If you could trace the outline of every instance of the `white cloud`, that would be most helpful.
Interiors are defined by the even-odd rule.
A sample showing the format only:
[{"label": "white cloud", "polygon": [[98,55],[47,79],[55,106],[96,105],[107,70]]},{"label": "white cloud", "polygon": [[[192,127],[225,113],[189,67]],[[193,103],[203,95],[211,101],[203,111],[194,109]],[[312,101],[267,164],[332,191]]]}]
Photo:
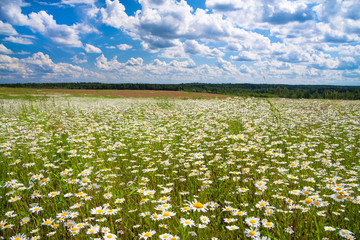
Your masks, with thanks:
[{"label": "white cloud", "polygon": [[86,44],[84,48],[85,52],[90,53],[100,53],[102,52],[101,49],[90,44]]},{"label": "white cloud", "polygon": [[97,0],[61,0],[61,3],[64,4],[70,5],[74,6],[72,5],[83,4],[94,5],[96,1]]},{"label": "white cloud", "polygon": [[0,44],[0,53],[5,54],[12,54],[13,53],[11,49],[5,48],[7,47],[2,44]]},{"label": "white cloud", "polygon": [[88,62],[88,61],[85,54],[83,53],[78,54],[82,56],[75,55],[71,58],[74,63],[79,64]]},{"label": "white cloud", "polygon": [[85,80],[98,79],[102,76],[92,71],[90,71],[82,68],[78,66],[66,63],[54,63],[48,55],[38,52],[26,58],[21,59],[0,54],[0,67],[1,71],[14,81],[18,81],[19,79],[30,80],[36,79],[37,80],[41,79],[53,81],[54,80],[64,81],[69,80],[73,81],[76,80]]},{"label": "white cloud", "polygon": [[132,46],[127,44],[120,44],[116,46],[118,47],[117,48],[122,51],[126,51],[127,50],[132,49]]},{"label": "white cloud", "polygon": [[184,44],[184,48],[185,52],[190,54],[202,56],[211,58],[220,57],[224,55],[224,53],[219,50],[215,48],[214,49],[210,49],[208,46],[201,44],[194,40],[186,40]]},{"label": "white cloud", "polygon": [[117,0],[111,1],[113,0],[106,0],[106,8],[101,8],[100,10],[102,18],[102,22],[108,25],[116,28],[123,29],[131,28],[134,23],[135,19],[134,17],[129,17],[125,12],[125,7]]},{"label": "white cloud", "polygon": [[13,1],[8,1],[2,5],[0,9],[2,13],[7,20],[14,25],[25,26],[30,28],[33,32],[37,32],[49,38],[57,44],[72,47],[82,47],[82,44],[80,40],[80,34],[85,34],[98,31],[96,29],[85,24],[74,24],[70,26],[63,24],[59,24],[54,20],[53,16],[44,11],[39,11],[38,13],[32,12],[28,15],[22,14],[21,7],[28,6],[21,0],[15,0]]},{"label": "white cloud", "polygon": [[11,36],[7,37],[3,40],[6,41],[7,41],[20,44],[29,45],[33,44],[33,43],[30,39],[22,37],[18,37]]},{"label": "white cloud", "polygon": [[238,61],[253,61],[260,60],[260,57],[255,53],[247,51],[241,51],[237,56],[233,56],[229,57],[233,60]]},{"label": "white cloud", "polygon": [[12,25],[8,23],[4,23],[4,22],[0,20],[0,35],[16,35],[18,34],[16,30],[14,29]]}]

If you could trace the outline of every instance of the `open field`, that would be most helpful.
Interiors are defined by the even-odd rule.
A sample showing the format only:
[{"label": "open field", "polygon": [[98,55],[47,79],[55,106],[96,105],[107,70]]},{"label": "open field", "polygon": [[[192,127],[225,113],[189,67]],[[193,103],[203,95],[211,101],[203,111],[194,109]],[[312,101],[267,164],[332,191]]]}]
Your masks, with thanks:
[{"label": "open field", "polygon": [[0,99],[0,235],[6,239],[229,239],[354,239],[360,237],[359,223],[360,203],[359,187],[360,153],[360,101],[299,100],[240,98],[214,99],[176,99],[95,98],[59,97],[34,99]]},{"label": "open field", "polygon": [[45,97],[50,96],[85,96],[92,97],[96,96],[103,97],[112,97],[135,98],[183,98],[187,99],[198,98],[226,98],[229,96],[217,94],[203,93],[194,92],[172,91],[148,90],[95,90],[73,89],[42,89],[20,88],[12,88],[0,87],[0,98],[21,98],[35,96],[41,96]]}]

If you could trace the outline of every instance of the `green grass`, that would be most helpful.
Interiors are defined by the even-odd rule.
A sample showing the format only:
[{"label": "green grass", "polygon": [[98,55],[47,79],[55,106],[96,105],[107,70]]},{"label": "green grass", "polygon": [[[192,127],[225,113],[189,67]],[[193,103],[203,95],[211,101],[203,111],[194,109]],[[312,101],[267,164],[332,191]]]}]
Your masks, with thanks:
[{"label": "green grass", "polygon": [[[340,236],[343,231],[349,239],[360,236],[358,225],[359,205],[359,135],[360,103],[348,101],[258,99],[252,98],[243,99],[235,98],[224,100],[127,99],[59,97],[55,98],[1,99],[0,124],[0,235],[7,239],[23,233],[28,238],[39,236],[43,239],[77,239],[106,238],[105,230],[122,239],[137,239],[150,230],[156,231],[151,239],[158,239],[164,233],[186,239],[251,239],[249,233],[273,239],[347,239]],[[87,234],[91,226],[99,225],[99,233]],[[157,221],[152,219],[155,214],[167,216],[174,215]],[[63,218],[59,215],[65,211],[69,214],[74,214],[73,218]],[[193,220],[196,226],[184,226],[184,220]],[[75,224],[82,225],[78,232],[70,232]],[[94,214],[96,207],[106,210],[103,214]],[[202,224],[201,216],[209,217],[209,223]],[[42,207],[37,214],[31,210],[35,206]],[[251,227],[250,218],[254,219],[258,226]],[[25,217],[30,219],[25,225],[20,223]],[[48,218],[51,222],[50,226],[43,225]],[[325,231],[327,226],[335,231]],[[164,204],[172,206],[166,210]],[[109,209],[116,213],[110,215]]]}]

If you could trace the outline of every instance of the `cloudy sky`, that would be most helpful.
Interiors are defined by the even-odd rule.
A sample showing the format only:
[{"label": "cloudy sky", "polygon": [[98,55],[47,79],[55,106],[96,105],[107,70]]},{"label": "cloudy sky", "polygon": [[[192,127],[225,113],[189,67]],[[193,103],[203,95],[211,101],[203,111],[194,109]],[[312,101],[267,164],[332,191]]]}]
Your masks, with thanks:
[{"label": "cloudy sky", "polygon": [[67,82],[71,81],[122,82],[180,83],[193,82],[224,83],[269,83],[304,84],[360,85],[360,0],[354,0],[104,0],[0,0],[0,83],[25,82]]}]

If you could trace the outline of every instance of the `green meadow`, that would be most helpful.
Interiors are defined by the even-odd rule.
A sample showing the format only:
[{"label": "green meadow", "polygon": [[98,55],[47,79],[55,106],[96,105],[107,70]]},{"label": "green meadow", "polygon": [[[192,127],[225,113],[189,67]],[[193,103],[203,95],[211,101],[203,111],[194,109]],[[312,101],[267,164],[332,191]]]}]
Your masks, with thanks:
[{"label": "green meadow", "polygon": [[355,239],[360,237],[360,196],[359,192],[360,150],[360,101],[284,99],[232,98],[225,99],[115,98],[58,96],[54,97],[7,97],[0,100],[0,239],[213,239],[318,239]]}]

